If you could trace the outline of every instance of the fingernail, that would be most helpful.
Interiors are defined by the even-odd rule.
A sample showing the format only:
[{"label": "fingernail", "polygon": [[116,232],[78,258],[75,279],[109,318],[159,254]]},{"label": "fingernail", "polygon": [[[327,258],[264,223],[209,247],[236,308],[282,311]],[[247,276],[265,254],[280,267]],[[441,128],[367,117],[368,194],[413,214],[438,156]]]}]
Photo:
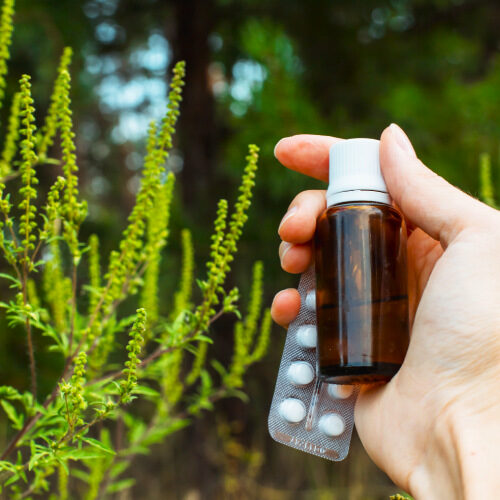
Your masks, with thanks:
[{"label": "fingernail", "polygon": [[294,206],[289,209],[283,217],[279,225],[278,232],[279,232],[281,228],[285,221],[292,217],[296,212],[297,210],[297,206]]},{"label": "fingernail", "polygon": [[279,247],[279,254],[280,262],[283,262],[283,260],[286,254],[294,244],[287,242],[282,242]]},{"label": "fingernail", "polygon": [[397,124],[393,123],[390,125],[390,129],[399,147],[405,151],[408,155],[416,157],[416,154],[412,145],[409,139],[403,130],[397,125]]},{"label": "fingernail", "polygon": [[279,145],[284,139],[283,137],[282,139],[277,142],[274,149],[274,153],[273,153],[276,158],[276,151]]}]

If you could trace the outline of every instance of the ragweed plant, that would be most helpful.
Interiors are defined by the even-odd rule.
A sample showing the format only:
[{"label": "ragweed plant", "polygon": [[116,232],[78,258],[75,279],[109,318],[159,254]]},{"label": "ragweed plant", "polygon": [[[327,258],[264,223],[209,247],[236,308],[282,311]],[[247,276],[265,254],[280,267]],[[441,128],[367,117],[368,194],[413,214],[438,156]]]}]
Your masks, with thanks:
[{"label": "ragweed plant", "polygon": [[491,159],[489,155],[484,152],[480,157],[479,163],[480,171],[480,197],[482,201],[495,208],[498,208],[495,202],[491,168]]},{"label": "ragweed plant", "polygon": [[[223,397],[242,396],[243,377],[249,366],[261,359],[267,350],[271,325],[269,310],[262,311],[263,264],[256,262],[246,316],[238,313],[239,289],[226,290],[225,286],[251,202],[258,157],[258,147],[250,145],[238,198],[232,211],[227,200],[219,201],[206,276],[194,285],[194,250],[190,230],[181,230],[182,259],[178,289],[171,299],[159,296],[160,267],[170,233],[169,218],[176,176],[165,168],[180,107],[185,70],[183,61],[174,65],[165,119],[150,125],[140,187],[120,242],[107,259],[101,255],[98,235],[83,241],[79,235],[87,213],[87,203],[80,197],[73,117],[71,110],[70,49],[65,49],[60,61],[47,116],[38,129],[29,75],[22,75],[11,103],[0,161],[0,251],[6,271],[0,275],[10,287],[11,297],[0,303],[10,327],[25,331],[27,350],[27,374],[32,388],[24,392],[9,386],[0,386],[0,407],[8,424],[7,439],[0,457],[0,483],[3,494],[12,499],[51,494],[55,498],[103,499],[134,484],[130,465],[137,455],[146,453],[151,446],[184,427]],[[222,314],[236,314],[234,357],[228,367],[214,360],[207,361],[212,325]],[[42,336],[47,337],[43,345],[60,357],[62,370],[49,395],[39,393],[37,386],[37,347]],[[12,29],[13,0],[5,0],[0,19],[0,103],[5,93],[5,79]],[[38,172],[41,167],[57,169],[58,175],[44,200],[38,188]],[[135,315],[125,315],[123,301],[138,303]],[[137,398],[147,401],[137,412]],[[19,189],[10,188],[11,181],[21,184]]]}]

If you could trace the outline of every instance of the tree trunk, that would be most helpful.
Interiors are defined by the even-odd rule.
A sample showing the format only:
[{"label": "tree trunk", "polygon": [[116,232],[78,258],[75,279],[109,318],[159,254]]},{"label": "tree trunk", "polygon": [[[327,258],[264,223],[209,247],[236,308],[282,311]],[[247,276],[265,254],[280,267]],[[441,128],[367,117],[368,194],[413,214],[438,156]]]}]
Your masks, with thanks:
[{"label": "tree trunk", "polygon": [[209,82],[208,72],[210,60],[209,36],[213,28],[214,8],[213,0],[176,0],[174,4],[175,16],[174,32],[170,38],[173,49],[173,63],[179,60],[186,60],[186,82],[178,129],[179,146],[184,156],[182,175],[182,189],[185,206],[189,207],[202,201],[207,193],[206,189],[212,177],[215,161],[215,134],[214,97]]}]

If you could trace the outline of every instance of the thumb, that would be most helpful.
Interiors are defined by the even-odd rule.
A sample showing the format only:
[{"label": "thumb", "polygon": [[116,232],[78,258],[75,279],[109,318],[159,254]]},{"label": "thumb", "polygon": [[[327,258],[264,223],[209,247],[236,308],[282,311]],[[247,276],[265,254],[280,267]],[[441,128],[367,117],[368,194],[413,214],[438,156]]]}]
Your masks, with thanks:
[{"label": "thumb", "polygon": [[400,127],[393,124],[385,129],[381,137],[380,150],[380,159],[381,169],[390,194],[407,219],[423,230],[433,238],[440,241],[445,248],[464,228],[477,222],[486,206],[453,186],[424,165],[417,157],[409,139]]}]

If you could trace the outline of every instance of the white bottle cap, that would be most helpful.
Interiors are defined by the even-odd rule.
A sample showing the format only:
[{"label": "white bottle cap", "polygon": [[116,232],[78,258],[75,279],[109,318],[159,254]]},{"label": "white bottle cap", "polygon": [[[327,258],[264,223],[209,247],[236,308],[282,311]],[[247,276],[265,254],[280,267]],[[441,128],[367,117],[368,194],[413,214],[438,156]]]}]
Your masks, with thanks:
[{"label": "white bottle cap", "polygon": [[329,167],[329,185],[326,197],[328,206],[351,201],[371,201],[390,204],[391,202],[384,179],[380,170],[379,153],[379,140],[360,138],[341,141],[335,144],[330,148]]},{"label": "white bottle cap", "polygon": [[305,361],[296,361],[292,362],[287,371],[287,375],[291,383],[298,386],[302,386],[310,384],[314,380],[315,374],[314,370],[311,364]]},{"label": "white bottle cap", "polygon": [[326,436],[331,437],[340,436],[344,432],[345,428],[345,424],[341,416],[335,413],[328,413],[320,418],[318,427]]},{"label": "white bottle cap", "polygon": [[299,423],[305,418],[306,414],[306,408],[303,402],[298,399],[294,398],[287,398],[280,404],[279,408],[279,412],[281,416],[285,420],[290,423]]}]

